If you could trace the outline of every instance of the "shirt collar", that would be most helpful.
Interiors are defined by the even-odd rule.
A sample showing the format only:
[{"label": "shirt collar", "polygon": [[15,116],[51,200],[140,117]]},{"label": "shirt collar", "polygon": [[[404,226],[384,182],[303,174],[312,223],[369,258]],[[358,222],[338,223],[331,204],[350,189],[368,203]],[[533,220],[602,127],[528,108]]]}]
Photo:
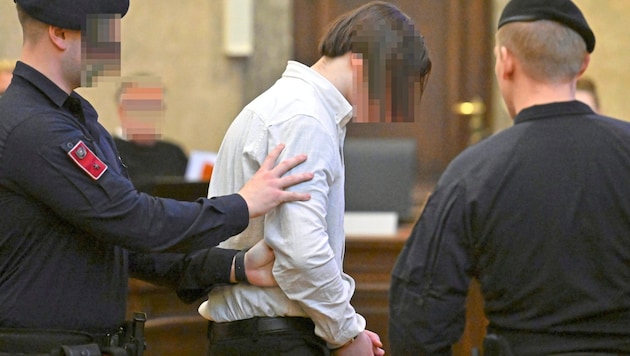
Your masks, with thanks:
[{"label": "shirt collar", "polygon": [[92,105],[80,95],[74,91],[69,95],[43,74],[32,67],[18,60],[13,74],[20,77],[29,82],[38,89],[54,103],[58,108],[63,108],[69,97],[80,101],[81,108],[88,118],[93,118],[97,117],[96,111]]},{"label": "shirt collar", "polygon": [[294,77],[305,81],[311,85],[321,96],[326,103],[333,110],[335,117],[335,121],[339,127],[344,127],[351,120],[353,112],[352,106],[335,86],[323,76],[311,68],[301,63],[294,61],[289,61],[283,76],[284,77]]},{"label": "shirt collar", "polygon": [[593,110],[587,105],[574,99],[573,101],[557,102],[539,105],[535,105],[524,109],[519,112],[514,119],[515,124],[533,120],[556,118],[567,116],[571,116],[595,114]]},{"label": "shirt collar", "polygon": [[53,103],[61,108],[68,97],[68,94],[60,88],[44,75],[32,67],[18,60],[14,71],[14,75],[19,76],[23,78],[34,86],[50,99]]}]

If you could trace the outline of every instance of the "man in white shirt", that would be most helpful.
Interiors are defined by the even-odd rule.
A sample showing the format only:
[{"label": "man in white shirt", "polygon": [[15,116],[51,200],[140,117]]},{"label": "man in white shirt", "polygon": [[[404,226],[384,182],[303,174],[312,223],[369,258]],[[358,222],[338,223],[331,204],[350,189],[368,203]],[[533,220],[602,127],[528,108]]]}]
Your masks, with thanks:
[{"label": "man in white shirt", "polygon": [[[243,233],[229,239],[221,247],[247,249],[262,238],[274,250],[276,258],[273,270],[278,288],[260,288],[245,283],[214,288],[199,309],[200,314],[210,321],[210,355],[240,354],[275,355],[384,354],[378,335],[365,329],[365,319],[355,311],[350,302],[355,286],[354,280],[342,272],[345,237],[343,226],[344,210],[344,162],[342,153],[347,124],[353,117],[353,105],[370,104],[369,109],[358,112],[373,115],[383,114],[383,119],[412,116],[409,100],[419,100],[431,66],[423,39],[409,18],[393,5],[382,2],[372,2],[341,16],[331,27],[320,45],[321,59],[311,67],[290,60],[282,77],[268,90],[244,108],[231,125],[221,146],[210,185],[209,197],[236,190],[256,171],[269,151],[280,142],[286,143],[285,155],[301,152],[308,154],[309,160],[295,170],[314,172],[313,180],[294,187],[311,194],[311,201],[285,204],[262,217],[254,219]],[[384,85],[373,94],[373,80]],[[373,73],[381,74],[374,80]]]}]

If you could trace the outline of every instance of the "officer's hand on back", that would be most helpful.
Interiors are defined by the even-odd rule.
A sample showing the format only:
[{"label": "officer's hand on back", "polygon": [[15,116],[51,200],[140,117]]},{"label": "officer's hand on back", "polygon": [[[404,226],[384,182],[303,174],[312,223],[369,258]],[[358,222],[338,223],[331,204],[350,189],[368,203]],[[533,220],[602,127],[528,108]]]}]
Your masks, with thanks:
[{"label": "officer's hand on back", "polygon": [[310,199],[310,194],[306,193],[292,192],[283,190],[289,187],[313,179],[313,173],[302,173],[285,176],[283,175],[307,159],[306,155],[301,154],[289,159],[283,161],[274,167],[275,162],[284,148],[284,144],[280,144],[267,156],[261,167],[252,177],[238,193],[246,200],[249,211],[249,216],[252,218],[263,215],[281,203],[293,201],[304,201]]}]

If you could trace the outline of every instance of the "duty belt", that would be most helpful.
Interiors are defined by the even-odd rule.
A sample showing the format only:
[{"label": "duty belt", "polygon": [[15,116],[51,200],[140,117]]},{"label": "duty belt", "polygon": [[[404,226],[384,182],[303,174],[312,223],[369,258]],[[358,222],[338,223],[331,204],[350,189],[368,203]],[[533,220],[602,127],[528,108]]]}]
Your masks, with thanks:
[{"label": "duty belt", "polygon": [[134,320],[126,323],[118,331],[108,334],[93,334],[80,331],[10,328],[0,328],[0,356],[17,355],[86,356],[99,356],[105,353],[114,356],[141,356],[145,350],[144,337],[144,324],[147,315],[143,313],[134,313]]}]

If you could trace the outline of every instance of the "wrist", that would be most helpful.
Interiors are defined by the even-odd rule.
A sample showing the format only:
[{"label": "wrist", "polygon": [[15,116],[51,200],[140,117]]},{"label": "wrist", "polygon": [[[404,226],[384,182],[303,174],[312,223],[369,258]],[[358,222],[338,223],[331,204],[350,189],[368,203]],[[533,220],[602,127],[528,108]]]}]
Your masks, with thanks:
[{"label": "wrist", "polygon": [[237,283],[235,275],[235,263],[236,255],[234,255],[232,259],[232,262],[230,270],[229,282],[232,284],[236,284]]},{"label": "wrist", "polygon": [[357,333],[357,335],[353,337],[345,343],[343,345],[336,347],[332,348],[331,351],[336,351],[346,347],[350,345],[357,339],[358,335]]},{"label": "wrist", "polygon": [[234,276],[236,282],[248,282],[246,270],[245,265],[245,255],[248,249],[243,249],[236,254],[234,258]]}]

